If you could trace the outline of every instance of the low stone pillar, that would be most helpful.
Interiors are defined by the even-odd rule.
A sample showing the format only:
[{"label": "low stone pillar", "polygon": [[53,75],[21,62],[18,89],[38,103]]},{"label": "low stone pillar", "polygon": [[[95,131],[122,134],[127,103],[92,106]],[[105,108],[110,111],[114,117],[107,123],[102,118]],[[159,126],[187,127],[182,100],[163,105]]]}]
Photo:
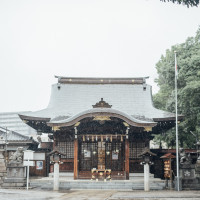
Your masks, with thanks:
[{"label": "low stone pillar", "polygon": [[149,164],[147,163],[145,164],[144,165],[144,191],[149,191],[150,190],[149,181]]},{"label": "low stone pillar", "polygon": [[54,189],[55,191],[59,190],[59,164],[58,163],[54,163]]}]

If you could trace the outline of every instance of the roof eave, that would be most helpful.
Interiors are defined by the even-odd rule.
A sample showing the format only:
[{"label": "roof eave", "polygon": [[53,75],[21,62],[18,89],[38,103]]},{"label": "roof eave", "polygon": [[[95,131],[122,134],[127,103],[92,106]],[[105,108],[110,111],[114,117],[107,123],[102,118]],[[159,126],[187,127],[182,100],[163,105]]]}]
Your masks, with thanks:
[{"label": "roof eave", "polygon": [[[162,121],[175,121],[176,120],[176,116],[172,117],[168,117],[158,118],[153,118],[153,121],[157,122]],[[178,119],[179,121],[184,119],[184,115],[178,115]]]},{"label": "roof eave", "polygon": [[93,110],[94,109],[91,109],[82,114],[77,115],[77,117],[71,117],[71,120],[70,118],[65,121],[57,122],[48,122],[47,125],[52,127],[55,126],[63,127],[66,126],[72,126],[81,120],[85,118],[91,118],[99,116],[104,116],[120,118],[121,119],[128,123],[130,126],[141,127],[153,127],[157,125],[157,122],[146,122],[138,120],[137,119],[134,121],[133,117],[130,116],[129,119],[124,113],[124,116],[122,112],[118,113],[117,114],[117,109],[115,113],[113,109],[112,110],[112,112],[108,112],[112,109],[105,109],[107,110],[104,112],[89,112]]},{"label": "roof eave", "polygon": [[43,121],[47,122],[50,121],[51,118],[40,117],[28,116],[23,115],[19,114],[19,116],[21,120],[26,120],[24,121],[28,120],[39,121]]}]

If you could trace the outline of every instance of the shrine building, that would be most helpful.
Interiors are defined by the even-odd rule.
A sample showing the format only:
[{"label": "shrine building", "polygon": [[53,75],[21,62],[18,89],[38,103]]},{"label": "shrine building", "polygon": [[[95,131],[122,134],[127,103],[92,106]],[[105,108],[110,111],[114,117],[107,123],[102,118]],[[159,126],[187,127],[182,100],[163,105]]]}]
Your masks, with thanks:
[{"label": "shrine building", "polygon": [[152,134],[158,134],[167,130],[175,126],[175,114],[157,109],[153,106],[151,86],[145,83],[148,77],[136,78],[73,78],[56,76],[58,82],[52,85],[52,91],[48,107],[39,111],[29,113],[25,115],[19,115],[24,122],[33,128],[39,133],[46,133],[51,134],[54,142],[52,147],[65,154],[61,156],[63,164],[60,165],[60,172],[74,172],[74,179],[86,179],[91,178],[91,170],[96,169],[110,169],[112,179],[129,179],[129,173],[143,172],[143,166],[140,165],[141,159],[139,156],[143,151],[145,147],[149,148],[150,141],[153,137]]}]

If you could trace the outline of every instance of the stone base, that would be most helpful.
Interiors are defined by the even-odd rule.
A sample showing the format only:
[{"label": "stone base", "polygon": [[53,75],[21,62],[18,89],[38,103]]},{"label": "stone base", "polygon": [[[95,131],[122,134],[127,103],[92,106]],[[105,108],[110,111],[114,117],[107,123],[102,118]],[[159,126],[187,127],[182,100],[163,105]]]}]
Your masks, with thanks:
[{"label": "stone base", "polygon": [[14,164],[8,164],[7,167],[7,178],[25,178],[26,176],[26,167],[21,164],[16,164],[16,163]]},{"label": "stone base", "polygon": [[2,188],[17,188],[26,187],[26,167],[21,164],[15,163],[11,163],[13,164],[8,164],[7,167],[7,177],[5,178],[4,179],[2,186]]},{"label": "stone base", "polygon": [[182,189],[195,190],[199,190],[200,188],[200,182],[198,178],[196,176],[195,169],[195,165],[193,164],[182,164],[181,167],[180,171],[180,175],[182,183]]},{"label": "stone base", "polygon": [[15,188],[21,187],[19,188],[24,187],[26,187],[26,179],[24,178],[5,178],[3,184],[2,183],[2,188],[13,188],[17,187]]},{"label": "stone base", "polygon": [[182,182],[182,188],[188,190],[200,190],[200,181],[196,178],[192,179],[183,179]]}]

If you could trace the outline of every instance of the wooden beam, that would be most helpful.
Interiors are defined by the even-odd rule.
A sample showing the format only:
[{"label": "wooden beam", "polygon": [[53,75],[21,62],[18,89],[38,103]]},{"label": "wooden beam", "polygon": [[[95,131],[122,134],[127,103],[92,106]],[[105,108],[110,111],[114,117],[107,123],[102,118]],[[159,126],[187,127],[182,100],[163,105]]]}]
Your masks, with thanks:
[{"label": "wooden beam", "polygon": [[129,180],[129,141],[127,138],[125,141],[125,166],[126,180]]},{"label": "wooden beam", "polygon": [[74,139],[74,180],[78,179],[78,139]]}]

